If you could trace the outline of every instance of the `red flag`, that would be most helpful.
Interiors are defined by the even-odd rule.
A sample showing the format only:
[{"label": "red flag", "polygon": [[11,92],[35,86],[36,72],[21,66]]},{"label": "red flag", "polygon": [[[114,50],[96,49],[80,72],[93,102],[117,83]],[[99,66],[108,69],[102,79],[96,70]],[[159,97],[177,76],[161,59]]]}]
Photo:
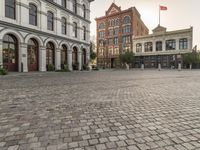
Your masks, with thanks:
[{"label": "red flag", "polygon": [[160,6],[160,10],[167,10],[167,7],[165,6]]}]

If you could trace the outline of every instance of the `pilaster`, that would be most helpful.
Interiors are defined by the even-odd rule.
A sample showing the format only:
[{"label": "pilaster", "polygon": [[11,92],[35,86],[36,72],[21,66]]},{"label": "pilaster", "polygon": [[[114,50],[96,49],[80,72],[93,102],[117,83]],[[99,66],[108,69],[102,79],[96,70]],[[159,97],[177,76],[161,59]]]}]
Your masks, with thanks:
[{"label": "pilaster", "polygon": [[3,67],[3,43],[4,42],[0,41],[0,67]]},{"label": "pilaster", "polygon": [[79,66],[79,70],[82,70],[82,50],[80,51],[78,51],[78,60]]},{"label": "pilaster", "polygon": [[41,72],[46,71],[46,47],[40,47],[39,50],[39,71],[43,71]]},{"label": "pilaster", "polygon": [[28,72],[28,57],[27,48],[27,44],[23,43],[20,44],[19,57],[19,71],[22,72]]},{"label": "pilaster", "polygon": [[55,58],[55,68],[56,70],[60,70],[61,68],[61,50],[60,49],[56,49]]},{"label": "pilaster", "polygon": [[72,70],[72,51],[70,49],[67,54],[68,58],[67,57],[68,63],[68,68],[71,72]]}]

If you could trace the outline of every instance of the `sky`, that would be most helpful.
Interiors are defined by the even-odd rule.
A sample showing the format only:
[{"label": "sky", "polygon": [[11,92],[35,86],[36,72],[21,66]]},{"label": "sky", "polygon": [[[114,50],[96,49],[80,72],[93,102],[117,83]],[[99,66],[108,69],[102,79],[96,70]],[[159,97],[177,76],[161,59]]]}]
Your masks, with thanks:
[{"label": "sky", "polygon": [[[200,0],[115,0],[115,4],[122,7],[121,8],[122,10],[130,8],[135,6],[141,15],[141,18],[152,34],[152,29],[153,29],[158,25],[159,21],[159,5],[165,6],[169,9],[166,11],[161,11],[161,26],[167,27],[167,31],[177,30],[182,29],[189,28],[193,25],[193,46],[198,45],[198,49],[200,49],[200,12],[199,8],[200,4]],[[105,15],[105,11],[107,11],[114,0],[94,0],[91,4],[91,34],[92,38],[97,35],[96,34],[96,25],[95,18],[100,17]]]}]

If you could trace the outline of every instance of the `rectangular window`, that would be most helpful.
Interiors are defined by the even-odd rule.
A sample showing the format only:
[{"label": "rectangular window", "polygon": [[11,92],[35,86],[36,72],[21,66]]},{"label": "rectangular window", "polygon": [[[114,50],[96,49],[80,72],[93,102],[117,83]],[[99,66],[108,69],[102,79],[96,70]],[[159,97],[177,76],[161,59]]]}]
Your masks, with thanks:
[{"label": "rectangular window", "polygon": [[118,37],[114,38],[114,44],[117,45],[118,43],[118,38],[116,38]]},{"label": "rectangular window", "polygon": [[16,12],[16,7],[15,0],[5,0],[5,17],[13,19],[16,19],[16,13],[15,10]]},{"label": "rectangular window", "polygon": [[123,34],[130,33],[130,26],[125,26],[123,29]]},{"label": "rectangular window", "polygon": [[113,29],[109,29],[109,36],[113,36]]},{"label": "rectangular window", "polygon": [[152,52],[153,51],[153,47],[152,42],[146,42],[145,45],[145,52]]},{"label": "rectangular window", "polygon": [[172,40],[167,40],[166,43],[166,50],[175,50],[176,48],[176,42],[173,38]]},{"label": "rectangular window", "polygon": [[108,40],[108,44],[111,45],[113,44],[113,39],[111,38],[109,39]]},{"label": "rectangular window", "polygon": [[181,50],[185,49],[188,49],[188,42],[187,38],[182,38],[184,39],[180,39],[179,42],[179,49]]},{"label": "rectangular window", "polygon": [[156,44],[156,51],[162,51],[162,41],[157,41]]}]

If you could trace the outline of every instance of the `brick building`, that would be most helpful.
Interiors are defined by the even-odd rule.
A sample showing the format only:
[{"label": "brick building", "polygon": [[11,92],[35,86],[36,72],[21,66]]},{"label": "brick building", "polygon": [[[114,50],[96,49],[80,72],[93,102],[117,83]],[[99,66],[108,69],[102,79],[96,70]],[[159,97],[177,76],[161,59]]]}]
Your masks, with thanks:
[{"label": "brick building", "polygon": [[141,17],[137,9],[134,7],[128,8],[130,9],[123,10],[114,3],[112,3],[112,4],[108,10],[106,11],[105,16],[100,17],[96,18],[97,28],[97,63],[99,67],[114,68],[118,66],[119,64],[119,55],[124,52],[127,51],[131,51],[133,48],[133,41],[132,39],[136,36],[141,36],[148,35],[149,31],[148,29],[141,19]]}]

